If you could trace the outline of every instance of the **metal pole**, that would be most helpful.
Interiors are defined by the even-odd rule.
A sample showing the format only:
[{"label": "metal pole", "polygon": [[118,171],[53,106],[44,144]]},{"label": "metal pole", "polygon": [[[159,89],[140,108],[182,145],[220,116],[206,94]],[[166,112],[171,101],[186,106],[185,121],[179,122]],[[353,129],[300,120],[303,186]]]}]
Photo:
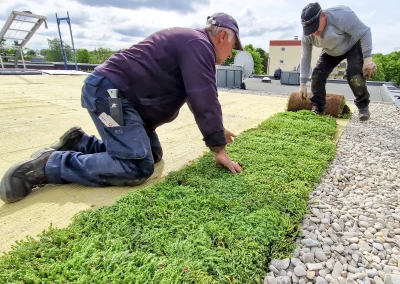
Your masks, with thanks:
[{"label": "metal pole", "polygon": [[59,35],[60,39],[60,42],[62,53],[64,64],[65,71],[66,70],[68,70],[67,62],[66,57],[65,51],[63,46],[61,34],[60,27],[60,20],[59,20],[56,12],[56,17],[58,28]]},{"label": "metal pole", "polygon": [[21,47],[19,48],[21,56],[23,62],[23,66],[25,70],[26,69],[26,65],[25,64],[23,51]]},{"label": "metal pole", "polygon": [[70,22],[69,12],[67,11],[68,22],[70,30],[71,41],[72,43],[72,48],[73,50],[75,63],[76,71],[78,71],[77,61],[76,56],[76,50],[75,50],[73,38],[71,25]]},{"label": "metal pole", "polygon": [[18,69],[18,59],[19,55],[18,53],[18,49],[17,49],[14,54],[14,68],[17,69]]}]

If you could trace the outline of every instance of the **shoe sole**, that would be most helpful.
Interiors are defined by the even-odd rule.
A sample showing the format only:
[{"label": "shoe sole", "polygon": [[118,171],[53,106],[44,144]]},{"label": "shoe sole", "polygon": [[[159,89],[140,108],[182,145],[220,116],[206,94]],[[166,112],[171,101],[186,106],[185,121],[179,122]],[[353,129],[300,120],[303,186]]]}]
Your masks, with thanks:
[{"label": "shoe sole", "polygon": [[50,147],[51,148],[57,150],[61,149],[64,145],[65,147],[66,142],[73,137],[72,134],[73,132],[81,130],[82,132],[82,128],[77,126],[71,128],[62,135],[59,139],[59,141],[53,143]]},{"label": "shoe sole", "polygon": [[370,119],[370,115],[369,115],[365,117],[359,117],[359,120],[362,121],[366,121]]},{"label": "shoe sole", "polygon": [[23,198],[15,200],[13,199],[9,199],[7,196],[7,188],[10,189],[11,187],[10,183],[6,181],[9,181],[11,176],[11,173],[15,171],[16,168],[22,166],[20,165],[24,164],[34,159],[30,159],[16,164],[7,170],[2,179],[0,185],[0,198],[3,202],[8,203],[12,203],[20,200]]},{"label": "shoe sole", "polygon": [[[17,168],[26,163],[34,160],[38,158],[40,155],[35,158],[32,158],[16,164],[7,170],[2,179],[0,185],[0,199],[2,200],[6,203],[12,203],[18,201],[22,199],[32,192],[32,191],[28,193],[24,196],[22,198],[14,199],[8,199],[7,196],[6,191],[7,193],[7,188],[11,188],[11,184],[5,182],[10,180],[11,175],[15,170]],[[42,151],[41,154],[45,153],[49,151],[54,151],[54,148],[50,150]]]}]

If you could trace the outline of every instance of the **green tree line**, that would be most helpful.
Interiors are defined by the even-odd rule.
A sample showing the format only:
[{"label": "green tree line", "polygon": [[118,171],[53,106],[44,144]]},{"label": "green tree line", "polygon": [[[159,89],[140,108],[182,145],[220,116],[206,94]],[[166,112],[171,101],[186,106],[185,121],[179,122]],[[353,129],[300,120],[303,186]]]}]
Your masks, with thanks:
[{"label": "green tree line", "polygon": [[[114,51],[108,48],[104,48],[100,47],[90,51],[86,49],[76,49],[76,58],[78,63],[100,64],[104,62],[111,57],[115,53],[119,51]],[[46,61],[53,62],[62,62],[63,60],[61,47],[60,42],[58,38],[53,38],[55,39],[48,40],[49,45],[49,49],[42,49],[40,52],[41,55],[45,57]],[[74,62],[73,52],[70,45],[64,44],[64,48],[66,53],[67,61]]]},{"label": "green tree line", "polygon": [[[377,74],[370,80],[377,81],[394,82],[396,85],[400,85],[400,51],[396,51],[385,55],[380,53],[373,55],[373,61],[377,64],[378,70]],[[121,51],[119,50],[115,51],[108,48],[99,47],[91,51],[84,49],[77,49],[76,52],[77,63],[101,64],[111,57],[115,53]],[[269,74],[268,69],[269,53],[261,48],[255,48],[252,44],[248,44],[243,48],[252,55],[254,62],[254,74]],[[51,62],[62,62],[63,60],[59,38],[54,38],[52,39],[48,39],[48,48],[40,50],[39,54],[45,57],[46,61]],[[0,41],[0,53],[7,55],[14,55],[17,50],[11,49],[7,49],[3,47],[4,41]],[[66,53],[67,61],[74,62],[72,50],[70,45],[66,44],[64,46]],[[32,57],[37,55],[36,51],[30,50],[25,53],[24,59],[28,60]],[[229,65],[234,63],[234,58],[238,51],[234,50],[232,56],[223,63]]]},{"label": "green tree line", "polygon": [[[256,48],[251,44],[247,44],[249,45],[244,46],[244,50],[248,51],[252,56],[253,57],[254,65],[254,74],[267,74],[268,63],[268,59],[269,55],[266,51],[261,48]],[[233,50],[232,55],[233,56],[229,58],[224,62],[227,66],[234,63],[234,59],[238,51],[234,50]]]},{"label": "green tree line", "polygon": [[391,53],[384,55],[380,53],[373,55],[373,61],[376,63],[378,70],[374,77],[370,80],[376,81],[393,82],[400,87],[400,51],[396,51]]},{"label": "green tree line", "polygon": [[[104,62],[108,59],[115,53],[119,51],[114,51],[108,48],[104,48],[100,47],[90,51],[86,49],[78,49],[76,52],[77,63],[81,63],[100,64]],[[267,74],[268,53],[261,48],[255,48],[252,44],[248,44],[243,48],[246,50],[252,55],[254,62],[254,74]],[[48,39],[49,48],[40,50],[40,54],[45,57],[46,61],[53,62],[63,62],[61,47],[60,43],[58,38]],[[64,45],[66,52],[67,61],[74,62],[73,54],[69,45]],[[234,50],[232,57],[227,60],[224,64],[233,64],[234,57],[238,51]]]}]

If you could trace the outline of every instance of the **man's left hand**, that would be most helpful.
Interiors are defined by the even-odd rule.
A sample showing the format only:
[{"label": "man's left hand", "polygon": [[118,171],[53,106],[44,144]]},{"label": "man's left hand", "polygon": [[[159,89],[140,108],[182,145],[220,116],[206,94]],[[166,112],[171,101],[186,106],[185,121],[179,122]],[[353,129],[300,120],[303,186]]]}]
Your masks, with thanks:
[{"label": "man's left hand", "polygon": [[366,57],[365,59],[364,57],[363,72],[364,77],[368,79],[374,76],[377,71],[377,67],[376,64],[372,61],[372,57]]},{"label": "man's left hand", "polygon": [[225,129],[224,131],[224,135],[228,144],[232,143],[234,141],[234,137],[236,137],[236,135],[229,131]]}]

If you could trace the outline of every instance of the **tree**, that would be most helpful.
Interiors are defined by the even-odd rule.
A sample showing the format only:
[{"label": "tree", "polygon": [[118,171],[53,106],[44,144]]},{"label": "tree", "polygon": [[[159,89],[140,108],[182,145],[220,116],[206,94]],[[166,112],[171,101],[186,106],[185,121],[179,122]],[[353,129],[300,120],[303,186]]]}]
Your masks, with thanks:
[{"label": "tree", "polygon": [[100,63],[98,59],[97,59],[95,54],[92,52],[90,52],[89,55],[89,63],[92,64],[98,64]]},{"label": "tree", "polygon": [[376,81],[380,81],[393,82],[397,85],[400,85],[400,51],[396,51],[386,55],[380,54],[375,54],[373,57],[373,61],[376,63],[378,70],[374,77],[370,80]]},{"label": "tree", "polygon": [[[18,49],[11,48],[7,48],[5,45],[6,40],[2,39],[0,42],[0,53],[4,56],[10,56],[10,58],[14,58],[21,59],[21,57],[20,53]],[[13,46],[17,46],[19,45],[17,41],[13,41]],[[4,63],[5,62],[9,62],[9,58],[3,58]]]},{"label": "tree", "polygon": [[268,53],[264,50],[261,48],[256,48],[256,51],[259,52],[259,53],[262,59],[263,58],[268,57]]},{"label": "tree", "polygon": [[5,40],[3,38],[1,39],[0,40],[0,52],[4,52],[4,48],[3,48]]},{"label": "tree", "polygon": [[248,44],[243,48],[247,51],[252,55],[254,63],[254,73],[257,74],[262,74],[263,72],[262,67],[263,69],[262,60],[262,59],[259,52],[254,48],[252,44]]},{"label": "tree", "polygon": [[234,58],[236,55],[238,51],[236,50],[232,50],[232,56],[225,61],[224,64],[226,65],[230,65],[234,63]]},{"label": "tree", "polygon": [[36,52],[33,50],[31,49],[27,51],[26,54],[27,55],[32,56],[36,56]]},{"label": "tree", "polygon": [[[254,48],[252,44],[249,44],[244,47],[244,50],[248,51],[252,56],[253,57],[254,65],[254,73],[257,74],[263,74],[263,60],[259,52]],[[223,64],[230,65],[234,63],[234,59],[238,51],[237,50],[233,50],[232,53],[232,57],[228,58]],[[269,54],[264,51],[264,50],[260,49],[265,52],[263,53],[265,54]]]},{"label": "tree", "polygon": [[45,57],[46,57],[49,51],[49,49],[43,49],[41,50],[40,50],[39,54]]},{"label": "tree", "polygon": [[[58,38],[54,38],[50,40],[48,39],[49,48],[47,53],[46,56],[46,61],[53,62],[63,62],[63,58],[62,53],[60,42]],[[71,46],[64,44],[65,53],[66,53],[67,60],[72,59],[71,52]]]},{"label": "tree", "polygon": [[262,59],[262,66],[263,64],[262,70],[264,74],[267,74],[268,72],[268,65],[269,57],[269,53],[264,50],[261,48],[257,48],[256,50],[258,51]]},{"label": "tree", "polygon": [[376,63],[377,67],[377,72],[371,80],[376,81],[385,81],[385,75],[383,67],[383,54],[380,54],[380,53],[373,56],[373,61]]},{"label": "tree", "polygon": [[[0,42],[0,55],[5,56],[7,54],[7,50],[4,48],[4,44],[5,40],[3,39],[1,39]],[[3,61],[7,62],[9,61],[5,58],[4,57]]]},{"label": "tree", "polygon": [[76,53],[77,62],[80,63],[89,63],[90,59],[90,54],[88,50],[86,49],[79,49]]},{"label": "tree", "polygon": [[103,48],[101,47],[96,49],[91,53],[95,56],[89,61],[96,61],[97,64],[101,64],[103,63],[111,57],[114,53],[115,52],[108,48]]}]

